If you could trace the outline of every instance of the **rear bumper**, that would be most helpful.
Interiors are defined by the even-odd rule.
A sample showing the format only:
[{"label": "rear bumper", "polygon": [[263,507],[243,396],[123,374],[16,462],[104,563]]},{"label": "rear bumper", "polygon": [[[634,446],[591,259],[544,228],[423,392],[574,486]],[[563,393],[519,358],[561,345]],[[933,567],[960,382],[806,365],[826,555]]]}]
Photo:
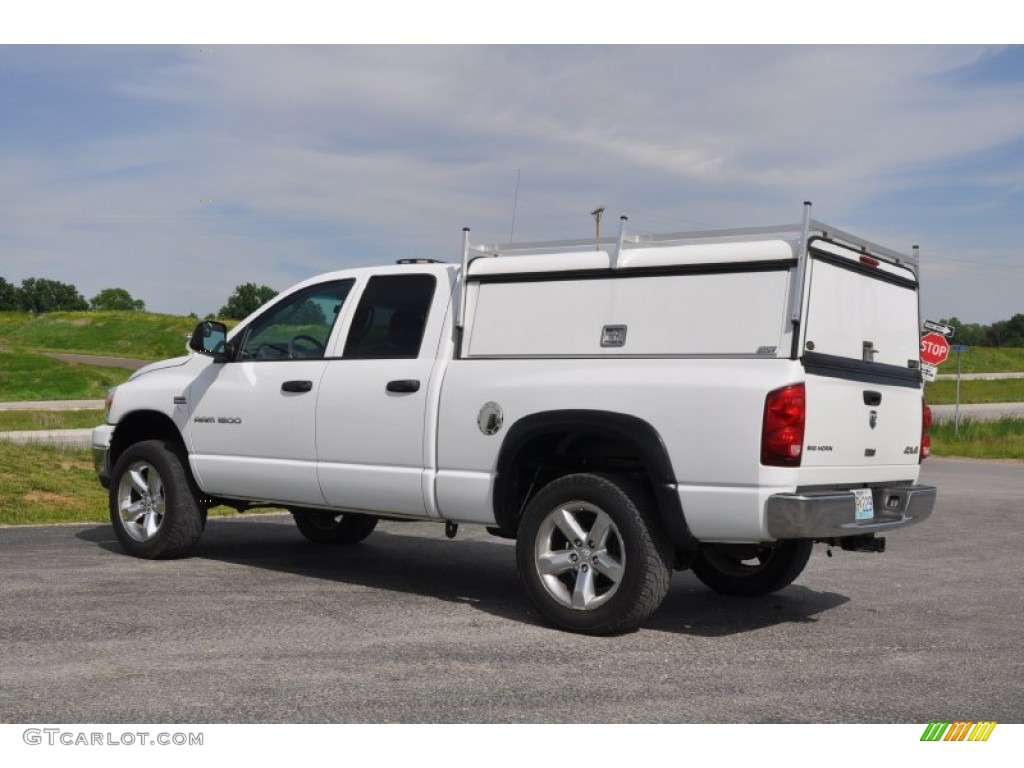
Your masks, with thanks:
[{"label": "rear bumper", "polygon": [[832,490],[771,495],[766,504],[766,521],[768,532],[773,539],[837,538],[884,532],[922,521],[932,513],[936,497],[936,488],[924,485],[897,485],[872,488],[874,517],[856,521],[854,494],[850,491]]}]

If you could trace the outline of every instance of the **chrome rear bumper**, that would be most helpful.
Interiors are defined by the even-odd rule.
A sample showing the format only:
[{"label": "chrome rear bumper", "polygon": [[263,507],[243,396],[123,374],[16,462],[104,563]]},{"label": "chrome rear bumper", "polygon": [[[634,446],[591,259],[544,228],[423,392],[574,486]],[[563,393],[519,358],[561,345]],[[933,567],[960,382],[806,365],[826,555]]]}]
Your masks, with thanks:
[{"label": "chrome rear bumper", "polygon": [[768,499],[766,507],[766,521],[768,532],[773,539],[835,538],[885,532],[924,520],[931,514],[936,500],[936,487],[923,485],[899,485],[871,488],[875,516],[862,520],[855,519],[855,499],[852,491],[828,490],[773,495]]}]

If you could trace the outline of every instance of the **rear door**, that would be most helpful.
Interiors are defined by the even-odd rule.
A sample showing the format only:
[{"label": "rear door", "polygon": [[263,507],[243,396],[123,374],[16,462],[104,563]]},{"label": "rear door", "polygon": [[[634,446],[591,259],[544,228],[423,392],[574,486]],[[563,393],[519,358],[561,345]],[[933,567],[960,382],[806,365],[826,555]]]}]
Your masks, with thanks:
[{"label": "rear door", "polygon": [[449,275],[440,269],[420,272],[408,267],[372,276],[365,284],[341,348],[341,355],[328,362],[317,401],[316,436],[319,481],[327,504],[337,508],[421,516],[426,514],[422,481],[428,456],[428,406],[434,395],[430,388],[450,292]]},{"label": "rear door", "polygon": [[[918,279],[911,269],[883,261],[816,237],[810,244],[801,357],[807,374],[806,383],[807,419],[802,467],[833,467],[840,471],[833,479],[904,479],[909,468],[918,464],[922,414],[922,386],[919,353]],[[865,467],[878,468],[881,472],[863,473]]]}]

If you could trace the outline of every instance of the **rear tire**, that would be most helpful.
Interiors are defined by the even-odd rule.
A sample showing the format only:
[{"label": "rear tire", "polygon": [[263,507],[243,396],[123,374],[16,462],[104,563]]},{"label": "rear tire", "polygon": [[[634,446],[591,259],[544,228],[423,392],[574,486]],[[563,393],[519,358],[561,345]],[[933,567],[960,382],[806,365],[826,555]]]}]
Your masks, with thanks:
[{"label": "rear tire", "polygon": [[354,514],[340,514],[327,511],[292,509],[292,513],[298,530],[311,542],[322,545],[351,545],[361,542],[371,534],[377,525],[378,518],[370,516]]},{"label": "rear tire", "polygon": [[176,443],[159,440],[149,440],[130,445],[118,459],[112,472],[109,488],[109,501],[111,520],[116,536],[126,551],[135,556],[150,559],[175,558],[188,553],[198,541],[204,529],[205,515],[197,502],[195,490],[185,459]]},{"label": "rear tire", "polygon": [[573,474],[558,479],[545,486],[529,503],[520,522],[516,548],[518,570],[527,592],[539,612],[553,625],[569,631],[594,635],[607,635],[634,629],[655,612],[667,594],[670,577],[670,551],[659,529],[649,523],[652,504],[640,487],[624,479],[593,474]]},{"label": "rear tire", "polygon": [[768,546],[719,544],[708,545],[703,548],[690,566],[697,578],[710,588],[723,594],[735,596],[759,596],[779,590],[791,584],[803,571],[811,554],[813,542],[809,540],[784,540]]}]

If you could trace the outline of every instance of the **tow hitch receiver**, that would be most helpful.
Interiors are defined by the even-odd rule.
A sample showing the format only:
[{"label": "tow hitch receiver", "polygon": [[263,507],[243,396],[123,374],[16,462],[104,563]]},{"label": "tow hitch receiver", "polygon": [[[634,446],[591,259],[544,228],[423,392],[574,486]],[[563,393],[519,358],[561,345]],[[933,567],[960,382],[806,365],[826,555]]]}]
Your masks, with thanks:
[{"label": "tow hitch receiver", "polygon": [[831,546],[839,546],[843,551],[860,552],[872,552],[881,553],[885,551],[886,541],[885,537],[877,536],[870,534],[833,539],[826,541]]}]

